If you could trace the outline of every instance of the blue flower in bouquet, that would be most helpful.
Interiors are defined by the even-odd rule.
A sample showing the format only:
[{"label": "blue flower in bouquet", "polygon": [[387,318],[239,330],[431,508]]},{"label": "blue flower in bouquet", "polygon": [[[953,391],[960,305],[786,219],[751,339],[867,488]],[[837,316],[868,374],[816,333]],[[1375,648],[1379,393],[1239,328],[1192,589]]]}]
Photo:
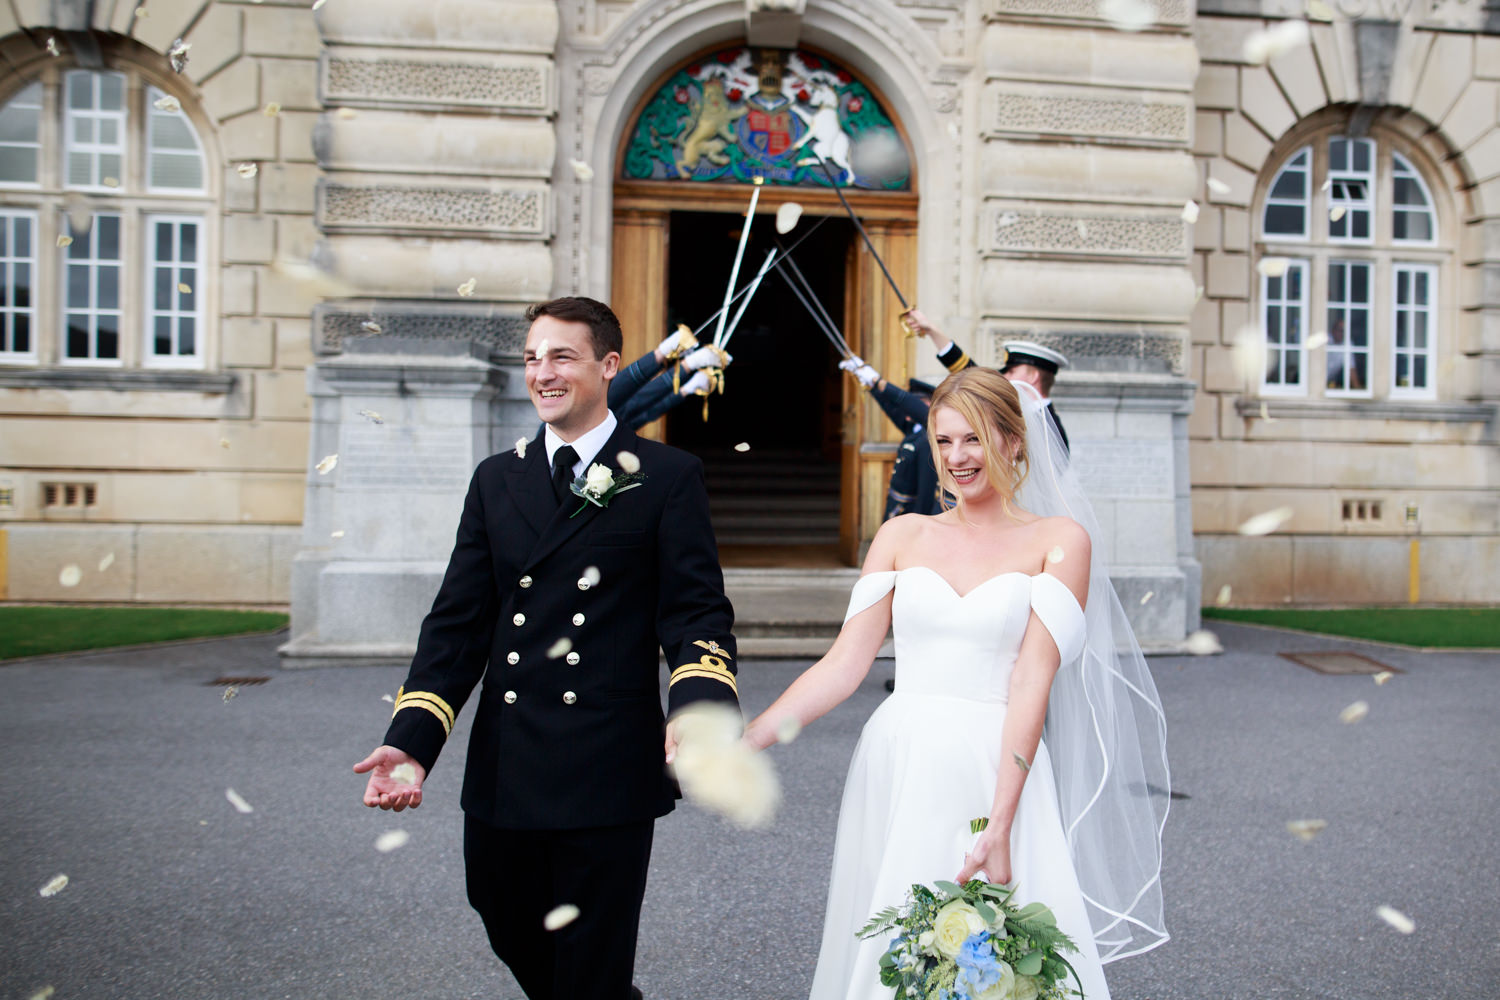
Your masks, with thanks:
[{"label": "blue flower in bouquet", "polygon": [[957,986],[964,990],[968,996],[975,996],[998,983],[1002,976],[1002,969],[990,941],[989,933],[981,930],[965,940],[955,959],[958,966]]}]

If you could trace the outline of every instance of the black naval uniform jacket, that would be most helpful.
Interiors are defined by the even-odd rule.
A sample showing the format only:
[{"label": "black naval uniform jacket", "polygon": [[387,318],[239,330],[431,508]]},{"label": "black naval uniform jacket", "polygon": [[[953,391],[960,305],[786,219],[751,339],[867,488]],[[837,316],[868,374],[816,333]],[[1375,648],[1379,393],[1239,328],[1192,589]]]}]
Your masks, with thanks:
[{"label": "black naval uniform jacket", "polygon": [[692,455],[637,436],[621,423],[593,461],[618,472],[618,452],[636,454],[644,480],[600,508],[573,496],[557,505],[540,432],[522,457],[512,450],[484,459],[473,474],[446,574],[421,631],[417,650],[384,739],[431,769],[467,697],[482,678],[461,798],[465,812],[490,826],[515,829],[576,829],[650,820],[672,811],[677,790],[665,771],[657,647],[671,668],[668,702],[671,712],[699,699],[737,703],[733,610],[724,592],[700,461]]}]

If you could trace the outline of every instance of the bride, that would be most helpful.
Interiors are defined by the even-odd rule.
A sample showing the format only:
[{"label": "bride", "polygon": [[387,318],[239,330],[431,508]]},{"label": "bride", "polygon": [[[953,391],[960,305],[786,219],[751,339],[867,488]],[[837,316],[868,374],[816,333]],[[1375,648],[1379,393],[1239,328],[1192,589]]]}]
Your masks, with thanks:
[{"label": "bride", "polygon": [[[889,629],[894,628],[897,687],[866,724],[850,765],[839,819],[821,950],[811,1000],[881,1000],[893,994],[880,984],[878,964],[888,942],[855,937],[876,910],[903,903],[912,884],[976,877],[1015,885],[1015,903],[1044,902],[1080,950],[1067,954],[1088,1000],[1108,1000],[1103,964],[1165,942],[1159,879],[1161,831],[1168,795],[1164,723],[1153,683],[1104,568],[1099,531],[1040,401],[995,372],[973,366],[946,379],[933,394],[928,431],[943,487],[957,505],[935,516],[905,515],[883,524],[871,546],[834,646],[746,729],[745,739],[758,750],[774,742],[780,726],[816,720],[848,697],[865,677]],[[970,822],[983,816],[989,824],[976,836]]]}]

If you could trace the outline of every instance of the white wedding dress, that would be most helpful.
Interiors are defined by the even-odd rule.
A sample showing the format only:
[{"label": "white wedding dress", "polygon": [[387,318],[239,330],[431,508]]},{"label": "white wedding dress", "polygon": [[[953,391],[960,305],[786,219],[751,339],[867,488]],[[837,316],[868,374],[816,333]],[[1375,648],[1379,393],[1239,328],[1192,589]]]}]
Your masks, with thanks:
[{"label": "white wedding dress", "polygon": [[[903,905],[912,884],[954,879],[978,835],[970,833],[970,821],[990,813],[999,768],[1018,765],[1002,758],[1001,740],[1011,673],[1033,610],[1058,647],[1064,664],[1077,657],[1084,643],[1084,615],[1071,591],[1056,577],[1015,572],[995,576],[960,596],[936,570],[921,566],[867,574],[854,586],[846,621],[882,599],[894,587],[892,622],[896,660],[896,690],[867,721],[850,764],[838,826],[822,944],[811,993],[812,1000],[887,1000],[894,990],[879,983],[878,963],[889,944],[888,934],[861,941],[855,936],[874,913],[890,905]],[[1081,949],[1064,955],[1077,971],[1087,1000],[1109,1000],[1102,966],[1065,836],[1047,746],[1040,744],[1024,785],[1010,836],[1015,903],[1042,902],[1053,910],[1059,925]]]}]

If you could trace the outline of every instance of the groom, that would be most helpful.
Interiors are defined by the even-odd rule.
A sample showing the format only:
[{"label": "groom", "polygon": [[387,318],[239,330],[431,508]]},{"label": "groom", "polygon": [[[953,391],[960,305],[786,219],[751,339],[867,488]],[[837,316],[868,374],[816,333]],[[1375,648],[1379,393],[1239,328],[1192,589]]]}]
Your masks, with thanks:
[{"label": "groom", "polygon": [[[608,305],[570,296],[530,307],[524,382],[545,428],[533,441],[480,462],[471,481],[445,578],[421,629],[418,647],[383,743],[354,770],[370,774],[363,802],[389,810],[421,805],[423,783],[472,688],[482,680],[463,784],[467,889],[495,951],[532,1000],[624,1000],[641,995],[630,983],[655,819],[672,810],[676,791],[663,766],[675,754],[675,723],[664,724],[658,676],[658,645],[670,666],[669,712],[701,699],[737,703],[733,610],[724,593],[700,462],[686,453],[638,437],[607,409],[607,392],[620,360],[622,329]],[[578,917],[555,931],[543,927],[548,912],[571,903]]]}]

